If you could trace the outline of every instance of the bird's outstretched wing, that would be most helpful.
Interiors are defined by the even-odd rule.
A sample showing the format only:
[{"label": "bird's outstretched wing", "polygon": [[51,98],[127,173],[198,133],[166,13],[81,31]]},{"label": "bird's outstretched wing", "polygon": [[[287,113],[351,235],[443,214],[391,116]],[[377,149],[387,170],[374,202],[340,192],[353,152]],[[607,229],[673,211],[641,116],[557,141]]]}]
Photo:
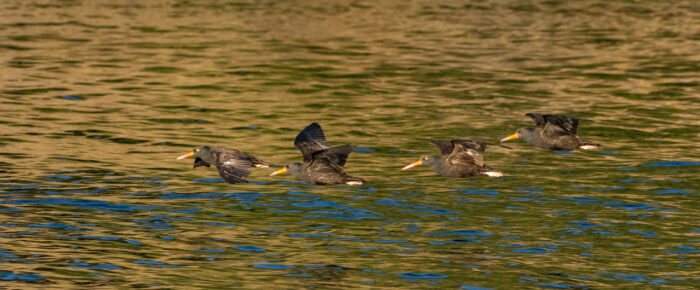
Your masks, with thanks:
[{"label": "bird's outstretched wing", "polygon": [[313,163],[320,167],[328,167],[333,170],[339,172],[343,172],[343,168],[345,164],[350,153],[352,153],[356,146],[355,144],[347,144],[341,146],[330,148],[315,152],[312,157]]},{"label": "bird's outstretched wing", "polygon": [[461,152],[457,152],[450,155],[448,159],[447,159],[452,166],[472,167],[475,165],[479,166],[483,166],[483,154],[474,154],[474,151],[463,151]]},{"label": "bird's outstretched wing", "polygon": [[[538,127],[548,129],[552,131],[556,131],[559,129],[576,136],[580,118],[569,116],[561,115],[547,114],[527,113],[526,115],[534,120]],[[547,128],[553,126],[558,128]]]},{"label": "bird's outstretched wing", "polygon": [[537,127],[543,128],[545,125],[547,121],[546,120],[544,117],[544,115],[536,113],[526,113],[525,116],[529,117],[535,121]]},{"label": "bird's outstretched wing", "polygon": [[216,165],[217,169],[220,175],[223,179],[229,183],[245,183],[249,182],[245,179],[251,172],[251,168],[252,165],[250,159],[230,159]]},{"label": "bird's outstretched wing", "polygon": [[482,141],[477,139],[467,138],[459,138],[451,140],[455,151],[473,150],[481,153],[485,152],[488,142]]},{"label": "bird's outstretched wing", "polygon": [[301,131],[295,138],[294,144],[301,152],[303,156],[305,162],[311,162],[313,159],[313,154],[319,151],[330,148],[330,146],[326,140],[325,136],[321,127],[318,123],[314,122]]},{"label": "bird's outstretched wing", "polygon": [[430,141],[430,143],[436,146],[440,149],[441,155],[447,155],[453,152],[453,143],[449,141],[432,140],[434,141]]},{"label": "bird's outstretched wing", "polygon": [[473,160],[471,161],[479,166],[483,166],[483,155],[488,143],[480,140],[468,138],[452,139],[451,142],[454,148],[452,154],[455,155],[455,160],[459,160],[463,162],[469,162],[469,158]]},{"label": "bird's outstretched wing", "polygon": [[563,130],[572,134],[576,135],[580,119],[575,117],[560,115],[542,115],[547,121],[549,123],[563,129]]}]

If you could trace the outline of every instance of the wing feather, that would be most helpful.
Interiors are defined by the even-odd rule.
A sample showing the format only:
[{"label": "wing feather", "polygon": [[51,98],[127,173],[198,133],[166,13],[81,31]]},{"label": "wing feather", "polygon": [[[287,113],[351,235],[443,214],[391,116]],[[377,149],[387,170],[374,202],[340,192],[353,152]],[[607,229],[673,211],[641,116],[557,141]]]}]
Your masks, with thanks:
[{"label": "wing feather", "polygon": [[536,125],[536,126],[541,128],[545,126],[546,122],[546,120],[542,114],[534,113],[528,113],[524,115],[527,116],[531,118],[535,121]]},{"label": "wing feather", "polygon": [[251,169],[252,164],[250,160],[244,159],[229,159],[220,164],[216,166],[219,173],[222,178],[229,183],[245,183],[249,182],[244,178],[251,174]]},{"label": "wing feather", "polygon": [[563,130],[572,134],[576,135],[579,123],[579,118],[569,116],[559,115],[542,115],[547,121],[549,123],[563,129]]},{"label": "wing feather", "polygon": [[430,141],[430,143],[436,146],[440,149],[441,153],[441,155],[447,155],[453,152],[453,143],[448,141],[433,140],[435,141]]},{"label": "wing feather", "polygon": [[537,126],[538,127],[549,132],[549,134],[555,135],[559,135],[570,134],[576,135],[577,133],[580,118],[576,117],[561,115],[549,114],[527,113],[526,115],[534,120]]},{"label": "wing feather", "polygon": [[339,172],[343,172],[343,168],[345,164],[350,153],[356,148],[356,144],[346,144],[338,147],[330,148],[315,152],[312,156],[313,160],[312,164],[315,164],[317,167],[322,168],[326,167],[334,171]]},{"label": "wing feather", "polygon": [[313,159],[313,154],[319,151],[330,148],[330,146],[326,140],[326,138],[321,127],[318,123],[314,122],[298,133],[295,139],[294,144],[301,152],[303,156],[305,162],[311,162]]}]

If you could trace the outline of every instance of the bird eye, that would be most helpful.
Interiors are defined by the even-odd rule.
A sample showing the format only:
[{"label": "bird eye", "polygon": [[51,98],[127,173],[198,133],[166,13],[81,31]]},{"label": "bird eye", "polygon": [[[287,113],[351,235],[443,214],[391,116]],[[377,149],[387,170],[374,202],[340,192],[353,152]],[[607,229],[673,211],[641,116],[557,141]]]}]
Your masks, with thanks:
[{"label": "bird eye", "polygon": [[197,152],[199,152],[201,150],[198,148],[194,150]]},{"label": "bird eye", "polygon": [[428,160],[428,157],[424,157],[423,160]]}]

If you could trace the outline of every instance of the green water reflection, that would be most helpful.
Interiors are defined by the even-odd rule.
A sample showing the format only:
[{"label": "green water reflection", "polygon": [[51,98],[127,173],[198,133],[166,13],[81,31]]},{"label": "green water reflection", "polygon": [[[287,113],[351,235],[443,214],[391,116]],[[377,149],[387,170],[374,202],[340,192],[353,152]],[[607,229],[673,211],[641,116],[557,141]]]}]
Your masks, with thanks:
[{"label": "green water reflection", "polygon": [[[354,288],[358,287],[455,288],[466,286],[494,288],[557,287],[608,288],[698,287],[698,219],[699,127],[700,5],[693,1],[436,1],[327,2],[129,1],[7,1],[0,4],[0,180],[0,277],[10,288],[103,286],[136,287]],[[504,178],[448,179],[422,167],[403,173],[400,168],[422,155],[438,153],[428,140],[468,136],[495,141],[531,123],[525,112],[566,113],[592,120],[581,124],[580,135],[604,145],[601,152],[553,153],[514,141],[512,150],[488,150],[484,162],[506,173]],[[224,145],[248,152],[278,166],[301,158],[292,143],[298,131],[313,121],[321,122],[332,145],[358,143],[345,168],[348,174],[369,180],[364,186],[315,186],[296,182],[289,176],[266,176],[275,169],[253,171],[250,184],[230,185],[220,181],[215,170],[173,160],[195,145]]]}]

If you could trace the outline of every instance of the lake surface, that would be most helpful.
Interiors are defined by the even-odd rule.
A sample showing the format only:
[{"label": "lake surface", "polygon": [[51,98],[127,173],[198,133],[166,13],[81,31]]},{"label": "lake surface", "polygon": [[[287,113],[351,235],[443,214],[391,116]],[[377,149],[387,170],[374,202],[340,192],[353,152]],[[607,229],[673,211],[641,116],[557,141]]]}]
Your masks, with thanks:
[{"label": "lake surface", "polygon": [[[316,288],[611,288],[700,287],[700,149],[700,2],[692,1],[247,1],[2,1],[0,12],[0,287],[17,288],[99,287]],[[486,152],[485,163],[506,173],[503,178],[446,179],[422,167],[403,172],[400,168],[438,150],[427,141],[472,136],[494,142],[533,122],[524,113],[563,113],[590,119],[580,123],[580,136],[604,144],[600,152],[550,152],[519,141],[508,143],[514,150],[492,147]],[[292,141],[299,131],[313,121],[321,123],[331,145],[359,144],[346,165],[347,173],[369,180],[364,186],[318,186],[297,182],[290,175],[266,176],[285,162],[302,160]],[[176,157],[204,144],[229,146],[255,155],[276,166],[253,170],[249,184],[226,184],[212,167],[192,169],[192,161],[175,161]]]}]

